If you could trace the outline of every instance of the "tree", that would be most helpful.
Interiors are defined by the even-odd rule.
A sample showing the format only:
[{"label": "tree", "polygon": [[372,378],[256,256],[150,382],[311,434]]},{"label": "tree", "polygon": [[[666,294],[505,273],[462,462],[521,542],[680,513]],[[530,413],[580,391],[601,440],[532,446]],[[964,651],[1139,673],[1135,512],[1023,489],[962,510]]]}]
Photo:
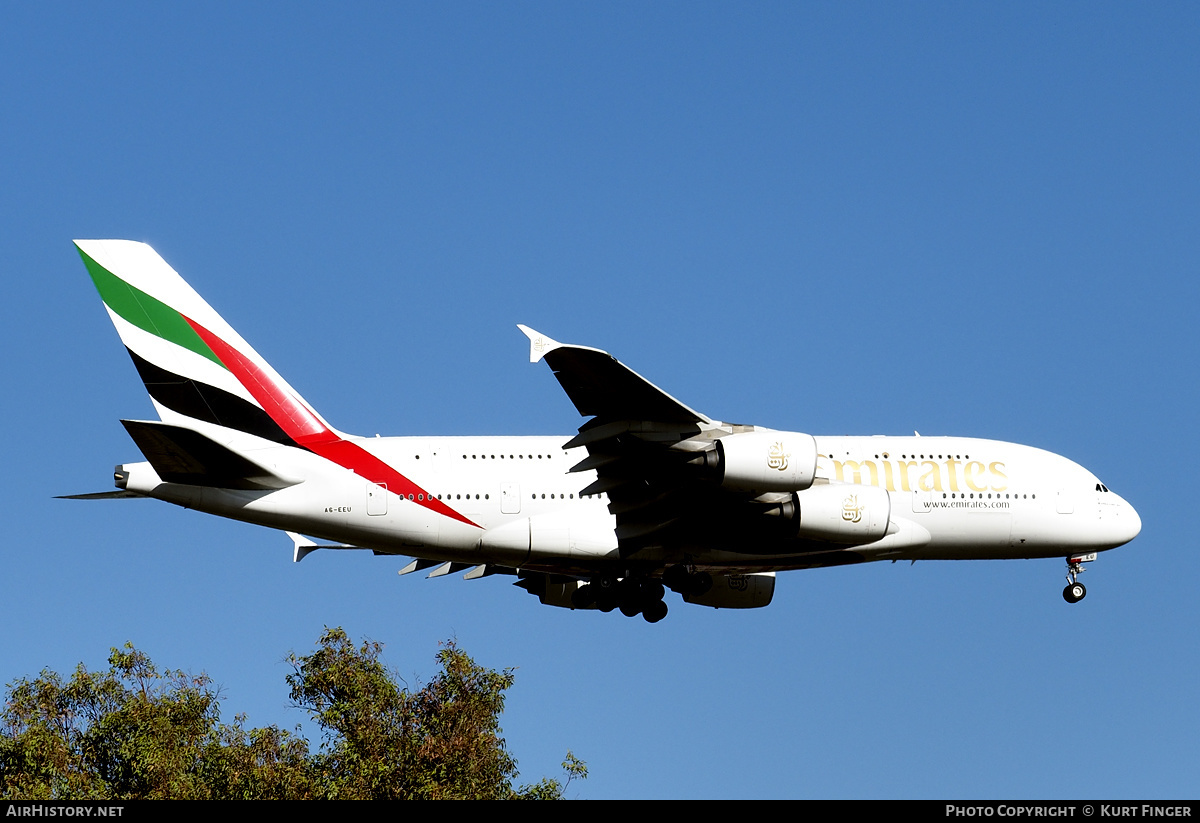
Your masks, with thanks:
[{"label": "tree", "polygon": [[304,796],[307,784],[307,741],[273,727],[246,732],[239,716],[233,725],[220,724],[218,694],[207,675],[190,676],[180,671],[158,671],[148,656],[129,645],[111,651],[108,672],[91,673],[81,664],[67,682],[50,670],[33,680],[21,680],[11,685],[2,717],[4,734],[0,738],[0,789],[5,797],[36,799],[94,798],[135,799]]},{"label": "tree", "polygon": [[[397,676],[380,663],[381,644],[366,642],[356,648],[342,629],[326,630],[314,654],[289,658],[295,672],[288,677],[293,703],[307,710],[327,735],[318,759],[330,798],[488,799],[561,797],[565,785],[546,779],[533,786],[514,788],[518,768],[500,735],[499,716],[503,712],[505,693],[514,681],[511,669],[498,672],[477,665],[453,640],[443,643],[437,657],[441,669],[437,676],[415,693],[399,688]],[[568,772],[568,778],[586,776],[585,767]]]},{"label": "tree", "polygon": [[288,657],[294,669],[287,679],[294,703],[308,711],[325,735],[320,751],[311,755],[306,738],[273,726],[247,730],[242,715],[231,724],[221,723],[218,693],[207,675],[191,676],[179,671],[159,671],[145,654],[128,645],[111,651],[108,672],[90,672],[81,664],[68,681],[50,670],[10,685],[0,724],[0,796],[21,799],[256,798],[559,798],[573,778],[586,778],[586,766],[569,752],[563,764],[567,783],[545,778],[535,785],[515,788],[516,762],[507,752],[498,722],[513,675],[480,667],[452,641],[441,645],[438,675],[419,691],[409,692],[379,660],[383,646],[367,641],[357,648],[340,628],[326,630],[312,655]]}]

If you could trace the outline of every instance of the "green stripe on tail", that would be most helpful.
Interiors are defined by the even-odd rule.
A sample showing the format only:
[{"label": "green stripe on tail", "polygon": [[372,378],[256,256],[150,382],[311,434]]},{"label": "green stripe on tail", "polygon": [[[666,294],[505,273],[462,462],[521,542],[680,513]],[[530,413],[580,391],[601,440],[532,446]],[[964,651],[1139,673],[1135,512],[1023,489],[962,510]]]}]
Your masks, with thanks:
[{"label": "green stripe on tail", "polygon": [[78,250],[103,301],[112,311],[133,325],[166,340],[201,355],[224,367],[226,366],[192,328],[181,314],[162,302],[130,285],[103,267],[80,249]]}]

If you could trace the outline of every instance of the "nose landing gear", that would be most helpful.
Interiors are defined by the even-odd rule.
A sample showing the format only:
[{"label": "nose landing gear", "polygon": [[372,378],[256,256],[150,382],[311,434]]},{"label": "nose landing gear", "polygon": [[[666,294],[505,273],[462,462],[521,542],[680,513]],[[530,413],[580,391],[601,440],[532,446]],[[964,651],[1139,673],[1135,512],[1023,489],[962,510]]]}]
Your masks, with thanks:
[{"label": "nose landing gear", "polygon": [[1076,582],[1065,587],[1063,591],[1063,597],[1069,603],[1075,603],[1083,599],[1086,595],[1086,588],[1083,584]]},{"label": "nose landing gear", "polygon": [[1063,596],[1067,603],[1077,603],[1086,596],[1086,588],[1083,584],[1078,582],[1078,575],[1086,570],[1082,564],[1086,561],[1095,560],[1096,554],[1092,553],[1088,555],[1067,557],[1067,576],[1068,584],[1063,591]]}]

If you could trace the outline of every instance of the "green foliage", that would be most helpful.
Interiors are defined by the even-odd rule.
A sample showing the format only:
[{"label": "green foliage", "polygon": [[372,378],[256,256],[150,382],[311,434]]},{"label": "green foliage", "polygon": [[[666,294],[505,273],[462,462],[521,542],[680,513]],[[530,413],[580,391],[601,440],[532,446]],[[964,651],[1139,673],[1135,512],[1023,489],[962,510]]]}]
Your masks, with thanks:
[{"label": "green foliage", "polygon": [[303,796],[306,779],[307,742],[275,727],[246,732],[239,717],[233,725],[221,724],[216,690],[207,675],[190,676],[180,671],[158,671],[148,656],[129,645],[111,651],[108,672],[91,673],[81,664],[66,683],[56,672],[44,671],[36,680],[21,680],[11,685],[2,717],[3,733],[0,737],[0,788],[5,798],[42,799],[93,798],[133,799]]},{"label": "green foliage", "polygon": [[320,751],[311,754],[307,739],[273,726],[247,730],[241,715],[231,724],[221,723],[218,693],[208,676],[158,670],[147,656],[129,645],[111,652],[108,672],[90,672],[80,664],[68,682],[52,671],[11,684],[0,722],[0,795],[7,799],[272,798],[398,798],[559,799],[573,778],[586,778],[586,766],[569,752],[563,766],[567,783],[547,778],[532,786],[513,787],[518,770],[500,735],[499,716],[514,675],[480,667],[451,640],[438,651],[439,674],[419,691],[410,691],[380,662],[381,644],[366,642],[357,648],[340,628],[326,630],[313,654],[288,657],[294,672],[286,678],[295,704],[308,712],[324,733]]}]

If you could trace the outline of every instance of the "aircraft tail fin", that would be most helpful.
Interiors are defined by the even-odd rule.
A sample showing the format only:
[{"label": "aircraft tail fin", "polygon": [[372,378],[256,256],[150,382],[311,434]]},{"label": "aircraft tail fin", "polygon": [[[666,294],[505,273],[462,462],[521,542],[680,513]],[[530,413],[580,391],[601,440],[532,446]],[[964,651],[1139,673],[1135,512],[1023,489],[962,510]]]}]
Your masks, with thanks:
[{"label": "aircraft tail fin", "polygon": [[336,440],[338,435],[247,342],[148,245],[127,240],[78,240],[74,243],[163,421],[188,425],[197,420],[283,444],[303,446]]}]

